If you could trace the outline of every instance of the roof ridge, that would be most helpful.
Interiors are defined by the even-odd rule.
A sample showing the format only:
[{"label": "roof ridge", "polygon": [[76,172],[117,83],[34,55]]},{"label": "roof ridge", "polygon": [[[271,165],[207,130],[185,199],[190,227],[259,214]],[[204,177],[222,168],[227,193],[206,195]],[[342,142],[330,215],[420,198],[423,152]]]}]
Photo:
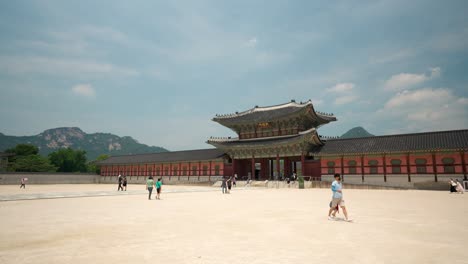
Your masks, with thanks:
[{"label": "roof ridge", "polygon": [[242,116],[251,113],[260,111],[264,111],[273,108],[279,108],[291,106],[298,107],[304,107],[308,105],[312,105],[312,102],[310,98],[308,101],[304,102],[297,103],[295,100],[291,100],[290,102],[279,104],[267,106],[256,106],[250,109],[240,112],[238,112],[227,114],[216,115],[214,119],[222,119]]},{"label": "roof ridge", "polygon": [[148,155],[161,154],[170,154],[184,152],[205,151],[203,150],[217,150],[217,148],[208,148],[204,149],[200,149],[184,150],[173,151],[161,152],[141,153],[135,154],[115,155],[109,156],[112,157],[117,157],[134,156]]},{"label": "roof ridge", "polygon": [[368,136],[364,137],[348,138],[327,139],[325,137],[325,140],[332,141],[344,141],[349,140],[364,139],[375,138],[394,137],[413,136],[417,135],[430,134],[452,133],[456,132],[467,131],[468,133],[468,129],[458,129],[456,130],[446,130],[434,131],[420,132],[410,133],[398,134],[384,135]]}]

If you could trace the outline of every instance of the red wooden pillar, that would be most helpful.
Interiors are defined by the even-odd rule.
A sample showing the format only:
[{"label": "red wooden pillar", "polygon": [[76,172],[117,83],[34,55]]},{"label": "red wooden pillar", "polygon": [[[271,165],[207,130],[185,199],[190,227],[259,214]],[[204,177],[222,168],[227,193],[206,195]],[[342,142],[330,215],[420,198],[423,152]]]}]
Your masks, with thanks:
[{"label": "red wooden pillar", "polygon": [[173,164],[171,163],[170,162],[169,169],[169,175],[172,176],[173,176],[173,166],[172,168]]},{"label": "red wooden pillar", "polygon": [[209,166],[209,182],[211,182],[212,168],[212,162],[210,159]]},{"label": "red wooden pillar", "polygon": [[467,180],[467,171],[466,167],[465,152],[463,151],[460,152],[460,154],[463,168],[462,166],[462,170],[464,175],[464,180]]},{"label": "red wooden pillar", "polygon": [[362,182],[366,181],[365,180],[364,177],[365,173],[364,168],[364,157],[365,156],[361,155],[361,170]]},{"label": "red wooden pillar", "polygon": [[255,159],[253,154],[252,153],[251,164],[251,175],[252,179],[255,179]]},{"label": "red wooden pillar", "polygon": [[387,180],[387,176],[386,178],[387,175],[387,171],[386,160],[386,155],[384,152],[383,157],[383,164],[384,168],[383,166],[384,178],[384,182],[388,181]]},{"label": "red wooden pillar", "polygon": [[[232,161],[232,175],[233,177],[236,173],[236,160],[233,156]],[[224,173],[223,174],[224,176]]]},{"label": "red wooden pillar", "polygon": [[201,171],[202,173],[201,166],[201,162],[198,162],[198,181],[200,178],[201,173],[202,175]]},{"label": "red wooden pillar", "polygon": [[152,169],[152,176],[156,176],[155,172],[156,170],[156,165],[154,162]]},{"label": "red wooden pillar", "polygon": [[164,163],[162,163],[161,166],[161,174],[160,172],[161,176],[164,176]]},{"label": "red wooden pillar", "polygon": [[148,164],[145,164],[145,176],[148,176]]},{"label": "red wooden pillar", "polygon": [[411,174],[410,159],[410,153],[407,153],[406,157],[407,167],[408,182],[411,182]]},{"label": "red wooden pillar", "polygon": [[275,180],[279,180],[280,176],[280,164],[279,153],[277,153],[276,158],[276,163],[277,179]]},{"label": "red wooden pillar", "polygon": [[189,181],[189,176],[190,177],[192,173],[191,162],[189,162],[188,175],[187,176],[188,178],[187,178]]},{"label": "red wooden pillar", "polygon": [[177,176],[178,174],[178,179],[180,182],[180,177],[182,173],[182,164],[183,163],[179,162],[178,167],[178,171]]},{"label": "red wooden pillar", "polygon": [[[301,176],[304,176],[305,174],[305,154],[303,153],[301,153]],[[294,172],[297,173],[297,171]]]},{"label": "red wooden pillar", "polygon": [[344,156],[341,156],[341,176],[343,183],[344,181]]},{"label": "red wooden pillar", "polygon": [[437,169],[436,158],[435,153],[432,153],[432,159],[433,167],[434,175],[435,179],[434,177],[435,182],[438,182],[438,176]]}]

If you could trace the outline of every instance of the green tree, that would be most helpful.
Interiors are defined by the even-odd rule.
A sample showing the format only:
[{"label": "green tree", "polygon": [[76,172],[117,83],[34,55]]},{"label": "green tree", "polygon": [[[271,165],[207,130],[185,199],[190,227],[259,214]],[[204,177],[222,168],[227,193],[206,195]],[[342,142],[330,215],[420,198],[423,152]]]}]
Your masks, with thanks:
[{"label": "green tree", "polygon": [[29,144],[19,144],[12,148],[8,149],[4,152],[15,154],[8,158],[8,171],[31,172],[45,172],[56,171],[56,168],[50,164],[49,160],[39,155],[39,150],[36,146]]},{"label": "green tree", "polygon": [[8,149],[4,152],[16,154],[14,155],[19,156],[37,155],[39,152],[39,151],[38,147],[31,144],[19,144],[12,148]]},{"label": "green tree", "polygon": [[59,172],[87,172],[86,157],[86,151],[82,150],[74,150],[70,148],[62,149],[56,151],[49,154],[49,159],[52,164],[57,167]]},{"label": "green tree", "polygon": [[50,164],[50,161],[46,158],[36,154],[36,155],[17,156],[15,161],[12,165],[14,171],[23,172],[55,172],[57,168]]},{"label": "green tree", "polygon": [[101,154],[95,159],[97,160],[91,161],[88,165],[88,172],[97,173],[95,174],[100,174],[100,167],[97,165],[95,164],[99,161],[101,161],[106,159],[110,157],[109,155],[105,154]]}]

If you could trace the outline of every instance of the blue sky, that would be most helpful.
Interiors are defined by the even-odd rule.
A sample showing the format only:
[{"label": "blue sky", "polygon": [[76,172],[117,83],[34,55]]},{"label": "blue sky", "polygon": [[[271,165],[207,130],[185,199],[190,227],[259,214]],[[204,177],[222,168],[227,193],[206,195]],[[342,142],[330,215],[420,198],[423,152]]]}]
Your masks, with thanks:
[{"label": "blue sky", "polygon": [[10,135],[33,135],[53,127],[78,126],[86,132],[110,132],[121,136],[128,135],[143,143],[175,150],[211,147],[204,142],[211,136],[230,136],[233,132],[210,120],[214,115],[246,110],[257,105],[264,106],[311,99],[318,111],[335,113],[338,121],[320,128],[318,133],[330,136],[340,135],[355,126],[363,126],[372,133],[380,135],[398,133],[468,128],[468,2],[462,1],[137,1],[0,1],[0,132]]}]

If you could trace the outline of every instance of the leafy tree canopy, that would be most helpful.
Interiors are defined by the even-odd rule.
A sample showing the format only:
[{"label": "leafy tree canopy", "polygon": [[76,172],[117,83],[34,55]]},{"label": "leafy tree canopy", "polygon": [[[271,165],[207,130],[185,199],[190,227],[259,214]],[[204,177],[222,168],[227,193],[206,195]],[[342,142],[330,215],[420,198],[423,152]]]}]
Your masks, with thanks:
[{"label": "leafy tree canopy", "polygon": [[87,172],[86,155],[86,151],[82,150],[74,150],[70,148],[62,149],[56,151],[49,154],[49,158],[52,164],[57,167],[59,172]]},{"label": "leafy tree canopy", "polygon": [[48,159],[39,155],[35,154],[37,155],[18,156],[15,161],[12,165],[14,171],[23,172],[55,172],[57,168],[55,166],[51,165]]},{"label": "leafy tree canopy", "polygon": [[39,151],[38,147],[31,144],[19,144],[12,148],[8,149],[4,152],[16,154],[14,155],[19,156],[37,155],[39,152]]}]

